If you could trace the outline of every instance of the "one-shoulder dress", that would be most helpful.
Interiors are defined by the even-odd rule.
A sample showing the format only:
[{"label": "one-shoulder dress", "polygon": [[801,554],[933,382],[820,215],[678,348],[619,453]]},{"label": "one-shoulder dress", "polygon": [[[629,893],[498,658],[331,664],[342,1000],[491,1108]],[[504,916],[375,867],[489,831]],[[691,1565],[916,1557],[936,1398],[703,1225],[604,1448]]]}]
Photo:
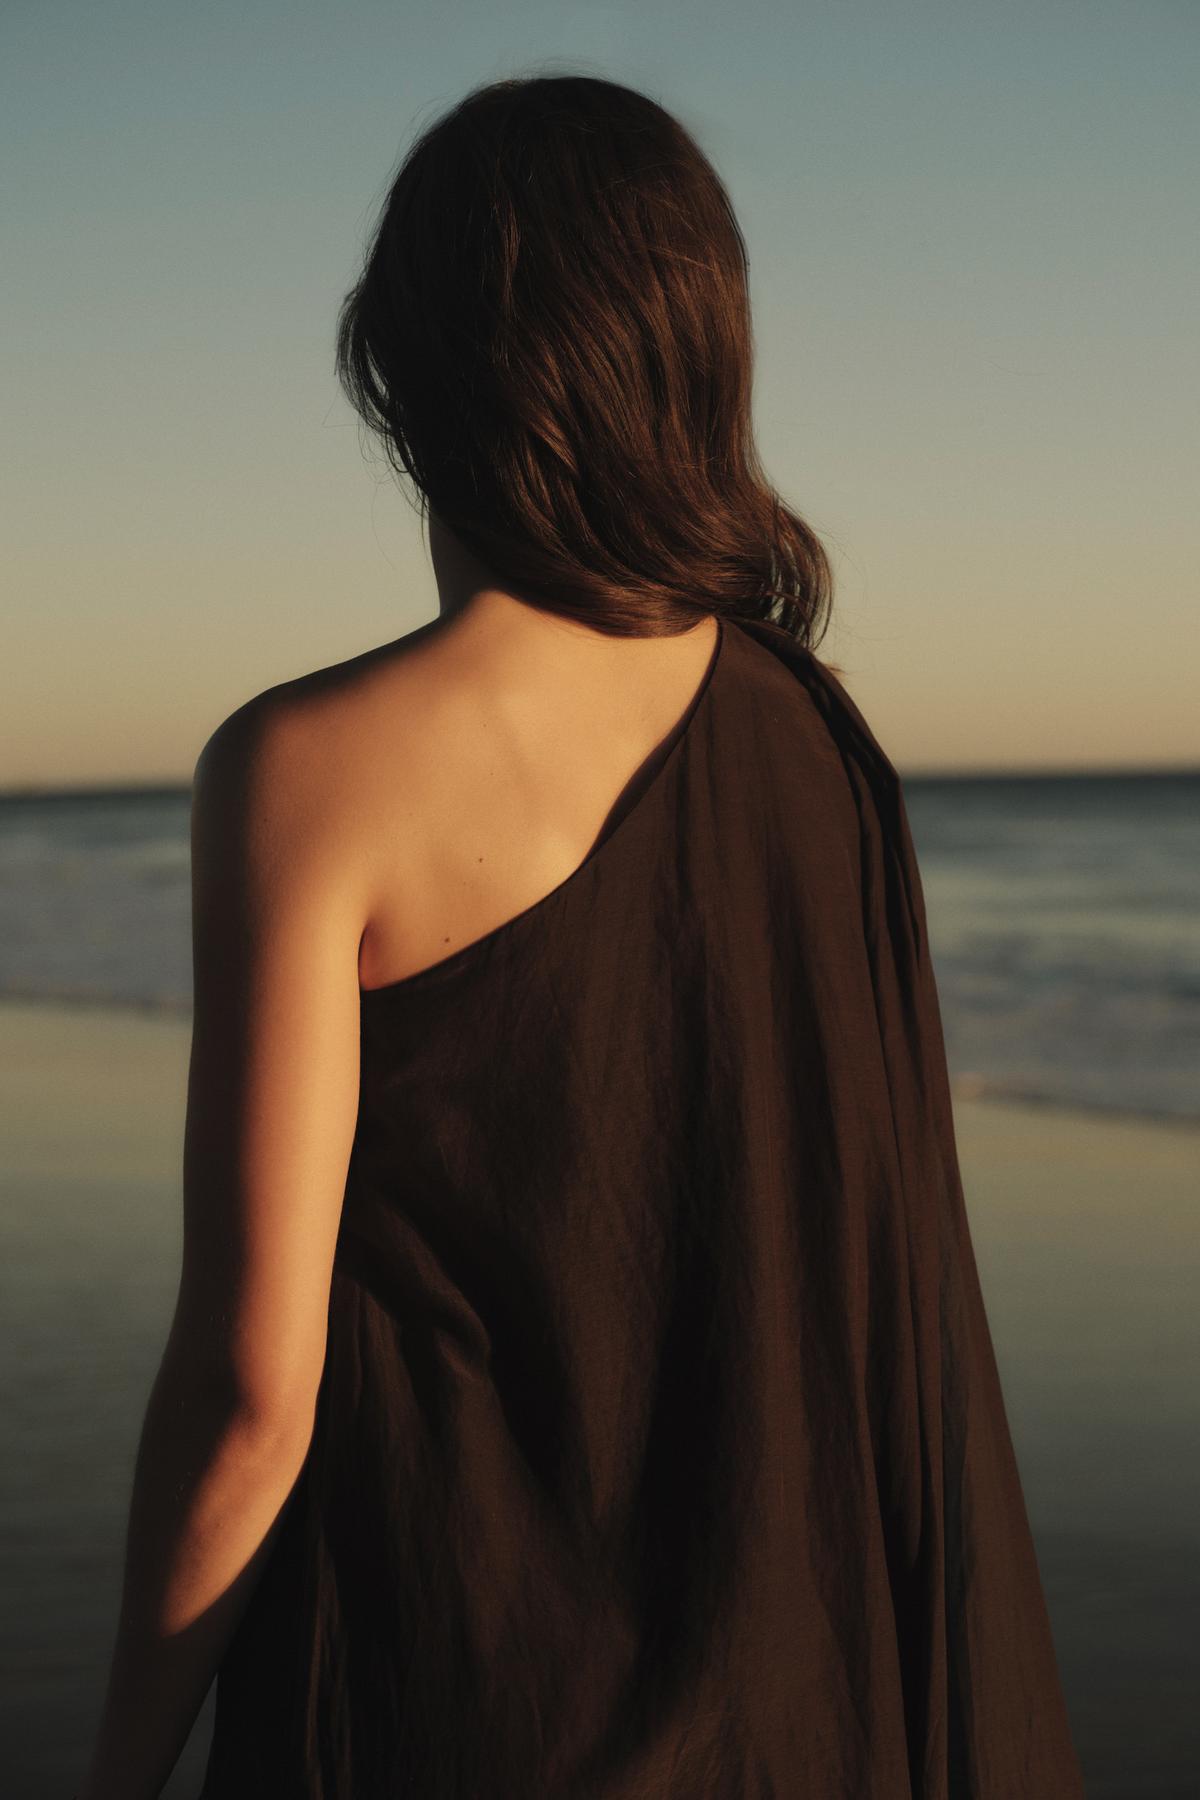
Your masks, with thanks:
[{"label": "one-shoulder dress", "polygon": [[219,1670],[204,1800],[1082,1800],[1083,1788],[965,1212],[923,897],[900,778],[835,674],[777,625],[724,616],[705,677],[649,784],[568,878],[517,916],[415,975],[362,993],[360,1101],[329,1299],[327,1351],[311,1445],[272,1547]]}]

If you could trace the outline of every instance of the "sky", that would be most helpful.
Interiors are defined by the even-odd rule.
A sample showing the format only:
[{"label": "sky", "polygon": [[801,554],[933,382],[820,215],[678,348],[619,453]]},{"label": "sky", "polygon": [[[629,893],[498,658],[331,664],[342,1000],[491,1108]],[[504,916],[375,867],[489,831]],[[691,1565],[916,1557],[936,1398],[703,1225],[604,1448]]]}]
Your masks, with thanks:
[{"label": "sky", "polygon": [[750,251],[757,442],[771,481],[823,539],[835,570],[834,614],[821,644],[900,772],[1156,767],[1200,762],[1197,276],[1200,272],[1200,10],[1189,0],[1029,4],[677,4],[353,4],[6,0],[0,12],[0,156],[8,174],[0,287],[4,396],[0,425],[5,621],[0,676],[0,786],[188,780],[204,741],[224,716],[261,689],[395,638],[436,614],[436,588],[416,515],[339,392],[333,370],[334,323],[397,165],[416,132],[478,82],[511,74],[579,71],[647,91],[691,129],[727,184]]}]

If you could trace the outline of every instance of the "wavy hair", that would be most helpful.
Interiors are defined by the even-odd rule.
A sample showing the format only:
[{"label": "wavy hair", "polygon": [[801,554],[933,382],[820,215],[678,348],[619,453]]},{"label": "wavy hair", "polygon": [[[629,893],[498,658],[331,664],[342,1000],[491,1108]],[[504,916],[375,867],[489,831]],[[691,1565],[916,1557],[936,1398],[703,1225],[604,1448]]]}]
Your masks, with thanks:
[{"label": "wavy hair", "polygon": [[687,630],[709,613],[764,621],[812,649],[824,630],[833,589],[829,561],[817,536],[781,499],[760,467],[751,420],[753,345],[745,244],[725,187],[689,132],[654,100],[626,86],[588,76],[542,74],[479,85],[417,136],[390,185],[358,279],[338,314],[336,370],[351,405],[382,442],[391,466],[485,567],[524,600],[618,636],[665,635]]}]

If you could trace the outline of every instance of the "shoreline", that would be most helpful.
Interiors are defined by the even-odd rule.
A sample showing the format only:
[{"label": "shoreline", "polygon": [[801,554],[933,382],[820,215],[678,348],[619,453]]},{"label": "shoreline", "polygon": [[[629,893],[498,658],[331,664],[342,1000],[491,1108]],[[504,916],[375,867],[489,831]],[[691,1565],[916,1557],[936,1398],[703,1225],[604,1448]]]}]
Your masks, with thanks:
[{"label": "shoreline", "polygon": [[[1200,1132],[1200,1114],[1191,1117],[1164,1110],[1116,1106],[1082,1099],[1063,1100],[1053,1096],[989,1086],[988,1079],[972,1072],[960,1072],[949,1081],[955,1114],[969,1117],[976,1108],[1028,1116],[1091,1128],[1109,1124],[1172,1132],[1195,1138]],[[134,1028],[143,1023],[169,1028],[190,1036],[192,1004],[174,1000],[78,994],[24,994],[0,993],[0,1042],[12,1031],[27,1028],[36,1042],[42,1034],[41,1020],[47,1015],[59,1017],[64,1014],[81,1021],[109,1016],[115,1023],[127,1019]],[[52,1025],[44,1028],[52,1033],[60,1028]]]}]

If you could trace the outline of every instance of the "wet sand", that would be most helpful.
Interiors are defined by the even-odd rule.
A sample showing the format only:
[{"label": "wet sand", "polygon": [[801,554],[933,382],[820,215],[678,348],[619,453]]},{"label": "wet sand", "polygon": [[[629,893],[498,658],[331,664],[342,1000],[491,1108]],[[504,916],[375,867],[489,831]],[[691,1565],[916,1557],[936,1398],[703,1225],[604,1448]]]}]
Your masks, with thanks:
[{"label": "wet sand", "polygon": [[[1200,1265],[1200,1131],[1096,1115],[959,1098],[955,1103],[960,1159],[980,1273],[1090,1800],[1172,1800],[1200,1792],[1200,1741],[1192,1701],[1200,1686],[1194,1623],[1200,1612],[1200,1312],[1195,1303]],[[138,1428],[173,1306],[180,1242],[180,1166],[190,1024],[184,1017],[49,1004],[0,1004],[0,1111],[5,1452],[0,1480],[0,1554],[9,1606],[0,1633],[5,1790],[16,1800],[70,1790],[79,1777],[115,1615],[124,1515]],[[206,1706],[167,1799],[191,1800],[198,1788],[210,1713]]]}]

